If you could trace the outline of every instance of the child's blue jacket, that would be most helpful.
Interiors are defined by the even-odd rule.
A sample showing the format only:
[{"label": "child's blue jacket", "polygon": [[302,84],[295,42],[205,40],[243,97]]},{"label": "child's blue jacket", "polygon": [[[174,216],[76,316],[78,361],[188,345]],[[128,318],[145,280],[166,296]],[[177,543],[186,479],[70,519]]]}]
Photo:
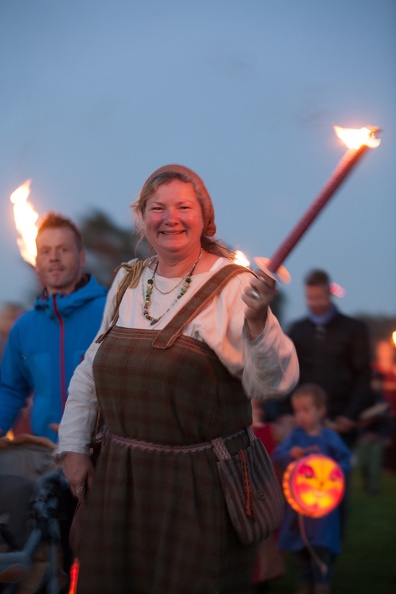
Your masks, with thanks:
[{"label": "child's blue jacket", "polygon": [[[350,470],[350,451],[341,438],[336,432],[328,428],[323,428],[320,434],[316,436],[309,436],[302,428],[295,428],[274,450],[271,456],[277,468],[283,473],[289,463],[293,461],[290,455],[290,449],[294,446],[299,446],[306,449],[306,454],[321,453],[335,460],[341,468],[346,479]],[[315,518],[303,516],[302,519],[309,544],[314,547],[324,548],[337,555],[341,548],[340,514],[339,508],[335,508],[332,512],[320,518]],[[298,551],[306,548],[300,530],[297,512],[293,510],[291,506],[287,503],[284,519],[279,530],[279,548],[283,550]]]}]

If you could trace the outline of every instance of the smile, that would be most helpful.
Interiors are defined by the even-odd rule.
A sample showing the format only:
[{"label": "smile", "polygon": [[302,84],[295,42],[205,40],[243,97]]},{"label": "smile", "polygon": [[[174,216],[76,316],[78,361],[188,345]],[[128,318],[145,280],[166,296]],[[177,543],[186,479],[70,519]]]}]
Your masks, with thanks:
[{"label": "smile", "polygon": [[185,232],[183,231],[185,230],[180,230],[182,231],[160,231],[161,234],[168,235],[179,235]]}]

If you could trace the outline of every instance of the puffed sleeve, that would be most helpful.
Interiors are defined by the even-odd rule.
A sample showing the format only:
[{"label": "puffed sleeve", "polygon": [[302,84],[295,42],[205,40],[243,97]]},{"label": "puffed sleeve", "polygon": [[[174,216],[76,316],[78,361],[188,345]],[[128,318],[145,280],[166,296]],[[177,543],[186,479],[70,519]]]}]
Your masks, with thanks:
[{"label": "puffed sleeve", "polygon": [[59,429],[56,458],[60,459],[65,452],[71,452],[88,454],[92,435],[96,423],[98,412],[98,404],[93,373],[93,362],[97,351],[100,345],[97,340],[108,328],[113,317],[117,290],[121,278],[126,273],[122,269],[117,275],[108,293],[103,318],[100,328],[94,340],[86,352],[84,359],[75,370],[68,388],[68,396]]},{"label": "puffed sleeve", "polygon": [[250,284],[252,277],[251,273],[245,272],[230,281],[204,314],[205,318],[200,325],[201,339],[208,343],[213,349],[230,372],[241,380],[246,395],[250,398],[264,399],[282,396],[291,391],[297,383],[299,376],[299,368],[297,354],[293,343],[283,331],[276,317],[269,307],[263,332],[252,341],[248,339],[245,320],[245,304],[241,298],[246,286]]},{"label": "puffed sleeve", "polygon": [[245,326],[243,333],[245,345],[245,363],[242,376],[242,384],[247,395],[251,398],[271,398],[284,395],[293,389],[299,379],[299,367],[297,355],[292,341],[284,334],[277,319],[269,308],[265,327],[263,333],[252,342],[247,339]]}]

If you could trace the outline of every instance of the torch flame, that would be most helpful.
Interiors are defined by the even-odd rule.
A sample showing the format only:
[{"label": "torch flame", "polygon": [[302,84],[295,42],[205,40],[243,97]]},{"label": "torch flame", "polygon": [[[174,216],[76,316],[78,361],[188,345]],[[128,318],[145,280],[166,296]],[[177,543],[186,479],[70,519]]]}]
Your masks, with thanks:
[{"label": "torch flame", "polygon": [[396,331],[393,331],[392,336],[393,343],[396,348]]},{"label": "torch flame", "polygon": [[357,129],[348,129],[342,128],[338,126],[333,126],[337,136],[346,144],[348,148],[353,149],[358,149],[364,145],[369,147],[374,148],[378,147],[381,141],[374,136],[379,129],[375,127],[370,128],[364,127],[359,130]]},{"label": "torch flame", "polygon": [[236,249],[233,261],[237,264],[243,266],[247,268],[250,266],[250,262],[242,251]]},{"label": "torch flame", "polygon": [[31,179],[28,179],[10,195],[10,199],[13,204],[15,224],[18,231],[21,237],[17,239],[17,242],[21,255],[25,261],[35,266],[37,251],[35,242],[38,229],[36,223],[39,216],[27,199],[30,193],[30,189]]}]

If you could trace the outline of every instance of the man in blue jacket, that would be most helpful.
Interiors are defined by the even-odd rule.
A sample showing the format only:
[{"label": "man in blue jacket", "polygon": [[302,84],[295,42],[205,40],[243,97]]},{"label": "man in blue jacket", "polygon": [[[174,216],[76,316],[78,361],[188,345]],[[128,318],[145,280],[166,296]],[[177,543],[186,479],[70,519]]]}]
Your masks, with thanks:
[{"label": "man in blue jacket", "polygon": [[106,288],[99,285],[91,275],[83,273],[86,257],[80,232],[72,221],[55,213],[48,213],[39,226],[36,241],[37,249],[36,270],[44,285],[43,291],[36,301],[34,309],[24,314],[16,323],[10,333],[1,368],[0,405],[0,434],[4,436],[13,424],[29,396],[33,396],[31,424],[33,434],[56,442],[57,436],[54,427],[60,422],[67,396],[67,387],[76,366],[82,361],[85,352],[99,330],[106,297]]}]

